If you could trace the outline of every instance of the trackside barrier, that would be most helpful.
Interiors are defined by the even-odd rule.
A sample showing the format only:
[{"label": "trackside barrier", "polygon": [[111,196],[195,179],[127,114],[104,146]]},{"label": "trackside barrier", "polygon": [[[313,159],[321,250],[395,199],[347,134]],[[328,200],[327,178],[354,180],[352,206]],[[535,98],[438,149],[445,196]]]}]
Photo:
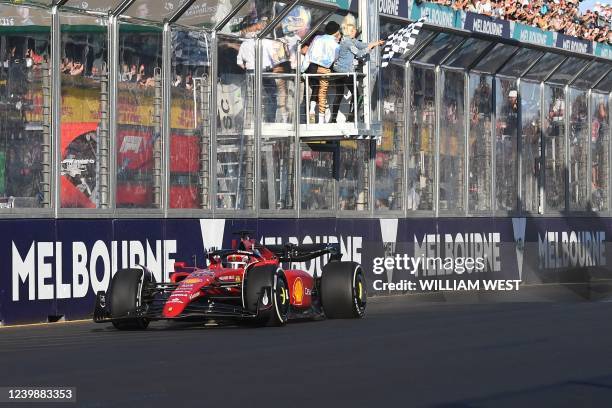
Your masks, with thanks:
[{"label": "trackside barrier", "polygon": [[[610,295],[608,281],[610,277],[612,218],[521,218],[453,218],[425,219],[344,219],[340,218],[292,219],[117,219],[0,220],[0,259],[0,319],[5,325],[86,318],[91,315],[95,292],[106,288],[115,270],[141,264],[152,270],[158,280],[166,279],[176,260],[203,265],[205,247],[230,247],[234,230],[251,229],[262,244],[338,242],[346,260],[361,262],[367,277],[369,295],[399,295],[432,292],[444,298],[477,293],[476,300],[496,298],[521,301],[527,292],[522,289],[556,284],[560,291],[579,299],[601,299]],[[519,291],[499,288],[467,291],[460,286],[485,281],[522,282]],[[453,282],[448,286],[410,289],[408,283],[433,280]],[[294,265],[313,273],[325,264],[324,258]],[[415,262],[420,263],[415,276],[410,268]],[[450,269],[439,265],[451,263]],[[541,299],[549,295],[533,295]],[[475,265],[484,264],[480,271]]]}]

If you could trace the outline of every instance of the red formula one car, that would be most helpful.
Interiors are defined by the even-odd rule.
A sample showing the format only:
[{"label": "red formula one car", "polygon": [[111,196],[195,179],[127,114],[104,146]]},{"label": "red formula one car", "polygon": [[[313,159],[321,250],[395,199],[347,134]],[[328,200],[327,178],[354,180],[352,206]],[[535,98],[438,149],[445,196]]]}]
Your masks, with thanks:
[{"label": "red formula one car", "polygon": [[[111,322],[118,329],[145,329],[152,320],[176,320],[213,321],[238,320],[260,326],[280,326],[293,319],[325,317],[330,318],[359,318],[363,316],[366,308],[366,281],[361,267],[358,263],[340,261],[341,257],[338,244],[315,244],[299,246],[288,244],[280,246],[262,246],[255,243],[248,232],[242,231],[238,248],[217,250],[207,253],[207,264],[205,268],[187,267],[182,263],[175,263],[175,272],[170,275],[170,282],[156,283],[152,273],[145,268],[124,269],[117,272],[111,282],[107,292],[98,292],[94,312],[94,321],[101,323]],[[302,262],[330,254],[330,260],[323,268],[321,276],[311,276],[306,271],[282,268],[282,262]]]}]

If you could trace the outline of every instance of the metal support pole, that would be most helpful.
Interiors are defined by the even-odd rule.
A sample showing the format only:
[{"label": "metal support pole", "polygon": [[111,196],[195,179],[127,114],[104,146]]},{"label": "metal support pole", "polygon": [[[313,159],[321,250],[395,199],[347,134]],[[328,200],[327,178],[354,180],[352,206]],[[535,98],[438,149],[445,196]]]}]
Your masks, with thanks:
[{"label": "metal support pole", "polygon": [[119,56],[119,23],[115,15],[109,16],[108,31],[108,44],[109,50],[108,61],[109,110],[108,112],[109,120],[109,145],[110,159],[109,163],[110,175],[109,191],[110,195],[108,200],[110,208],[116,208],[116,145],[118,126],[117,128],[118,116],[118,78]]},{"label": "metal support pole", "polygon": [[[564,88],[564,101],[565,105],[564,118],[564,141],[565,145],[564,154],[564,167],[562,173],[564,178],[565,200],[565,210],[568,211],[570,210],[570,193],[571,195],[569,180],[569,176],[571,171],[570,166],[570,158],[569,149],[570,151],[569,137],[570,117],[572,108],[570,105],[569,91],[569,87],[566,85]],[[579,175],[576,173],[575,177]]]},{"label": "metal support pole", "polygon": [[[409,166],[410,155],[413,153],[410,150],[410,138],[412,134],[412,98],[412,70],[410,62],[407,60],[404,70],[405,86],[404,95],[405,107],[404,112],[405,128],[403,137],[404,141],[403,152],[403,174],[404,180],[402,185],[404,190],[403,199],[403,204],[404,216],[406,216],[411,209],[408,208]],[[413,211],[418,210],[416,207]]]},{"label": "metal support pole", "polygon": [[[260,156],[261,145],[262,125],[265,119],[262,115],[262,89],[263,85],[262,76],[262,40],[259,36],[255,41],[255,62],[253,96],[253,118],[254,142],[252,137],[245,135],[246,139],[246,156],[245,193],[246,194],[245,209],[250,210],[260,208],[258,189],[259,191],[259,185],[255,189],[253,175],[257,181],[260,177],[260,166],[261,154]],[[257,151],[253,152],[253,146]],[[273,175],[268,175],[268,177],[273,177]],[[253,153],[256,153],[254,158]],[[253,206],[254,202],[257,205]],[[273,204],[269,203],[270,207]],[[256,168],[253,169],[254,164]]]},{"label": "metal support pole", "polygon": [[209,60],[211,64],[210,71],[210,84],[211,88],[210,99],[210,130],[209,171],[210,188],[209,190],[210,196],[209,200],[213,214],[217,207],[217,173],[216,169],[217,159],[217,115],[218,71],[218,65],[217,61],[218,55],[218,38],[216,32],[212,32],[211,37],[210,57]]},{"label": "metal support pole", "polygon": [[[302,99],[301,70],[301,52],[302,42],[298,41],[297,45],[296,60],[295,91],[295,115],[294,119],[295,127],[294,149],[293,153],[294,161],[294,176],[292,180],[287,180],[292,182],[293,196],[293,207],[297,213],[299,219],[301,212],[301,153],[300,127],[301,121],[301,106],[300,104]],[[308,120],[309,99],[308,96],[308,89],[306,85],[304,85],[304,101],[306,124]]]},{"label": "metal support pole", "polygon": [[523,191],[523,179],[522,175],[523,169],[523,160],[522,119],[522,92],[520,92],[521,86],[520,87],[521,78],[515,79],[517,92],[519,97],[517,101],[516,137],[517,139],[517,155],[518,159],[517,168],[517,201],[516,205],[519,213],[523,213],[526,208]]},{"label": "metal support pole", "polygon": [[[612,187],[612,183],[610,182],[612,174],[612,150],[611,146],[612,140],[612,129],[609,112],[608,115],[608,124],[607,122],[608,129],[608,136],[607,145],[608,149],[607,156],[607,167],[606,171],[607,181],[607,190],[606,207],[608,214],[611,209],[612,197],[611,191]],[[612,93],[609,93],[608,96],[606,109],[609,111],[610,100],[612,99]]]},{"label": "metal support pole", "polygon": [[545,177],[546,169],[546,142],[543,129],[544,121],[544,82],[539,83],[540,93],[539,105],[540,111],[540,121],[539,132],[540,136],[539,157],[538,192],[538,200],[539,204],[538,209],[538,214],[544,214],[546,205],[545,193],[546,185]]},{"label": "metal support pole", "polygon": [[[470,116],[469,93],[470,92],[469,85],[469,75],[467,71],[463,72],[464,78],[464,110],[463,108],[464,116],[464,133],[463,142],[464,146],[463,191],[463,215],[467,217],[469,210],[469,190],[470,176],[469,178],[470,171],[469,167],[470,163],[469,148]],[[477,174],[477,178],[481,175]]]},{"label": "metal support pole", "polygon": [[59,170],[61,159],[61,134],[60,130],[61,122],[61,78],[60,74],[61,48],[61,27],[58,6],[52,6],[51,46],[51,69],[43,71],[44,114],[43,149],[43,208],[54,208],[54,214],[57,219],[60,205],[60,179],[61,175]]},{"label": "metal support pole", "polygon": [[434,140],[435,145],[434,186],[434,213],[436,218],[439,217],[439,192],[440,148],[440,120],[441,98],[442,94],[440,81],[441,79],[441,70],[439,64],[435,69],[434,73],[435,77],[435,83],[434,87],[435,97]]},{"label": "metal support pole", "polygon": [[[165,23],[163,27],[162,38],[162,58],[161,83],[161,94],[162,98],[160,106],[161,111],[161,134],[155,144],[158,148],[158,155],[162,156],[157,158],[161,163],[163,157],[163,165],[162,174],[159,181],[161,185],[161,200],[160,204],[164,211],[165,217],[167,217],[170,204],[170,157],[171,123],[170,119],[171,109],[171,92],[172,70],[172,32],[170,23]],[[156,94],[158,88],[157,86],[158,76],[156,74]]]},{"label": "metal support pole", "polygon": [[586,202],[587,210],[591,211],[593,210],[592,195],[592,185],[595,181],[592,176],[592,142],[593,144],[592,135],[592,107],[593,105],[591,100],[592,96],[592,90],[590,89],[585,93],[587,100],[586,99],[587,109],[587,127],[588,131],[587,136],[588,143],[587,144],[587,168],[586,181],[585,179],[587,189],[586,190]]},{"label": "metal support pole", "polygon": [[496,112],[497,106],[496,85],[497,85],[495,77],[490,76],[491,80],[492,97],[491,104],[491,131],[489,137],[489,149],[491,157],[491,169],[490,174],[491,178],[489,187],[491,192],[490,203],[490,211],[493,216],[497,209],[497,201],[496,197],[497,193],[497,168],[496,145],[497,136],[496,131],[497,116]]}]

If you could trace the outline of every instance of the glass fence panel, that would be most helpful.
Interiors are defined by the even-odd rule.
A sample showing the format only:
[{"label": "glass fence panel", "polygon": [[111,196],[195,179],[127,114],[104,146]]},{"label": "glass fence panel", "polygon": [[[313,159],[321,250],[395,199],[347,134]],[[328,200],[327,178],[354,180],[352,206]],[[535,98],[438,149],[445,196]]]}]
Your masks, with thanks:
[{"label": "glass fence panel", "polygon": [[611,64],[604,62],[593,62],[582,72],[578,76],[571,85],[577,88],[584,89],[588,89],[593,87],[599,79],[601,79],[611,67]]},{"label": "glass fence panel", "polygon": [[218,82],[216,86],[217,96],[217,145],[216,168],[217,177],[216,194],[216,208],[230,210],[252,210],[254,206],[255,166],[254,109],[254,76],[252,70],[241,67],[236,63],[244,38],[219,37],[218,46]]},{"label": "glass fence panel", "polygon": [[591,122],[590,132],[591,154],[591,166],[590,177],[591,187],[590,208],[594,211],[604,211],[608,209],[609,175],[609,146],[610,142],[609,111],[609,95],[593,92],[591,95]]},{"label": "glass fence panel", "polygon": [[280,138],[265,138],[261,143],[260,153],[261,157],[260,180],[260,208],[274,210],[287,210],[294,209],[295,171],[295,139],[292,137],[282,137]]},{"label": "glass fence panel", "polygon": [[[109,106],[108,102],[109,92],[107,59],[108,51],[106,22],[102,19],[91,17],[62,14],[60,18],[62,34],[61,39],[61,129],[61,180],[60,199],[62,208],[96,208],[108,206],[109,182]],[[76,19],[80,24],[74,25]]]},{"label": "glass fence panel", "polygon": [[447,33],[439,33],[428,46],[423,49],[416,55],[415,60],[419,62],[435,65],[439,64],[450,52],[464,40],[463,37]]},{"label": "glass fence panel", "polygon": [[474,69],[483,72],[494,74],[512,55],[519,47],[511,46],[504,44],[499,43],[494,46],[492,50],[475,65]]},{"label": "glass fence panel", "polygon": [[491,147],[492,129],[491,120],[493,105],[493,83],[492,76],[471,74],[469,84],[470,121],[468,142],[469,162],[468,197],[470,212],[479,212],[491,210],[492,184],[492,151]]},{"label": "glass fence panel", "polygon": [[574,210],[583,211],[587,209],[588,201],[588,173],[589,137],[588,114],[587,96],[586,91],[578,90],[574,88],[570,88],[569,97],[569,132],[569,160],[568,177],[569,191],[568,191],[570,210]]},{"label": "glass fence panel", "polygon": [[238,5],[240,1],[238,0],[195,0],[186,12],[178,19],[177,23],[183,25],[206,28],[211,29],[230,13],[234,7]]},{"label": "glass fence panel", "polygon": [[612,92],[612,71],[611,71],[606,74],[606,75],[602,80],[595,85],[594,85],[596,90],[608,93]]},{"label": "glass fence panel", "polygon": [[444,66],[455,67],[466,69],[487,49],[492,42],[480,40],[473,38],[468,38],[453,54],[444,64]]},{"label": "glass fence panel", "polygon": [[458,213],[465,209],[464,198],[464,187],[466,182],[465,171],[465,102],[464,74],[460,72],[442,71],[441,81],[442,93],[440,120],[440,131],[439,196],[439,211]]},{"label": "glass fence panel", "polygon": [[162,39],[161,30],[153,27],[139,26],[121,23],[119,29],[119,63],[118,104],[117,109],[118,115],[116,149],[117,159],[117,169],[116,204],[118,208],[160,208],[161,202],[161,124],[162,110],[161,91]]},{"label": "glass fence panel", "polygon": [[51,122],[50,110],[51,106],[50,37],[51,14],[43,10],[21,6],[0,5],[0,14],[7,25],[0,26],[0,117],[0,208],[33,208],[50,206]]},{"label": "glass fence panel", "polygon": [[334,166],[337,158],[337,148],[331,145],[324,143],[301,143],[301,178],[300,182],[301,194],[301,209],[310,211],[325,210],[334,210],[335,180],[335,170]]},{"label": "glass fence panel", "polygon": [[528,48],[521,48],[507,63],[500,68],[498,73],[505,76],[516,77],[521,76],[530,65],[532,63],[542,56],[545,52],[541,51]]},{"label": "glass fence panel", "polygon": [[176,28],[171,33],[172,55],[172,79],[170,109],[170,165],[169,208],[210,208],[210,142],[212,113],[210,103],[212,90],[210,80],[210,39],[208,34],[203,31],[189,31]]},{"label": "glass fence panel", "polygon": [[433,70],[416,67],[412,67],[411,92],[411,128],[408,141],[408,175],[407,208],[411,210],[433,210],[434,192],[433,192],[435,168],[435,74]]},{"label": "glass fence panel", "polygon": [[405,75],[406,69],[403,64],[399,65],[392,63],[386,69],[381,71],[382,89],[382,134],[380,143],[376,147],[375,170],[375,209],[380,211],[391,210],[402,210],[404,194],[404,137],[406,128],[405,83]]},{"label": "glass fence panel", "polygon": [[119,0],[67,0],[65,7],[69,7],[81,10],[88,11],[92,11],[96,12],[107,13],[115,8],[120,2]]},{"label": "glass fence panel", "polygon": [[527,212],[535,214],[539,212],[540,206],[539,197],[541,162],[540,135],[541,129],[541,114],[540,105],[541,96],[539,84],[525,81],[521,81],[520,89],[521,103],[521,165],[522,193],[521,191],[522,209]]},{"label": "glass fence panel", "polygon": [[362,211],[369,209],[369,170],[370,144],[362,141],[347,141],[339,141],[338,201],[338,210]]},{"label": "glass fence panel", "polygon": [[551,76],[547,81],[547,82],[564,85],[570,82],[589,62],[588,60],[577,58],[572,57],[564,61]]},{"label": "glass fence panel", "polygon": [[518,115],[519,111],[518,92],[515,79],[506,79],[497,77],[495,81],[495,99],[496,127],[495,150],[495,202],[496,210],[507,211],[517,210],[518,186],[518,166],[519,162],[518,145]]},{"label": "glass fence panel", "polygon": [[544,118],[543,131],[544,177],[545,199],[546,211],[560,211],[565,209],[565,192],[566,168],[565,151],[566,147],[565,138],[565,117],[566,113],[565,98],[565,92],[563,88],[546,85],[544,89]]}]

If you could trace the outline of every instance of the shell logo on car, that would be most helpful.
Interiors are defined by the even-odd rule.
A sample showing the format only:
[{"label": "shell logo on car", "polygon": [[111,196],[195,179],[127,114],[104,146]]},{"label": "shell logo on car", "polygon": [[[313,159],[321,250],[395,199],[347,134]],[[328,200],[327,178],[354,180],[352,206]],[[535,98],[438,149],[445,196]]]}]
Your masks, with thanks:
[{"label": "shell logo on car", "polygon": [[301,278],[297,277],[294,281],[293,286],[293,292],[294,304],[299,305],[301,305],[303,301],[304,293],[304,286]]},{"label": "shell logo on car", "polygon": [[193,284],[201,282],[201,280],[197,278],[189,278],[182,281],[186,284]]}]

